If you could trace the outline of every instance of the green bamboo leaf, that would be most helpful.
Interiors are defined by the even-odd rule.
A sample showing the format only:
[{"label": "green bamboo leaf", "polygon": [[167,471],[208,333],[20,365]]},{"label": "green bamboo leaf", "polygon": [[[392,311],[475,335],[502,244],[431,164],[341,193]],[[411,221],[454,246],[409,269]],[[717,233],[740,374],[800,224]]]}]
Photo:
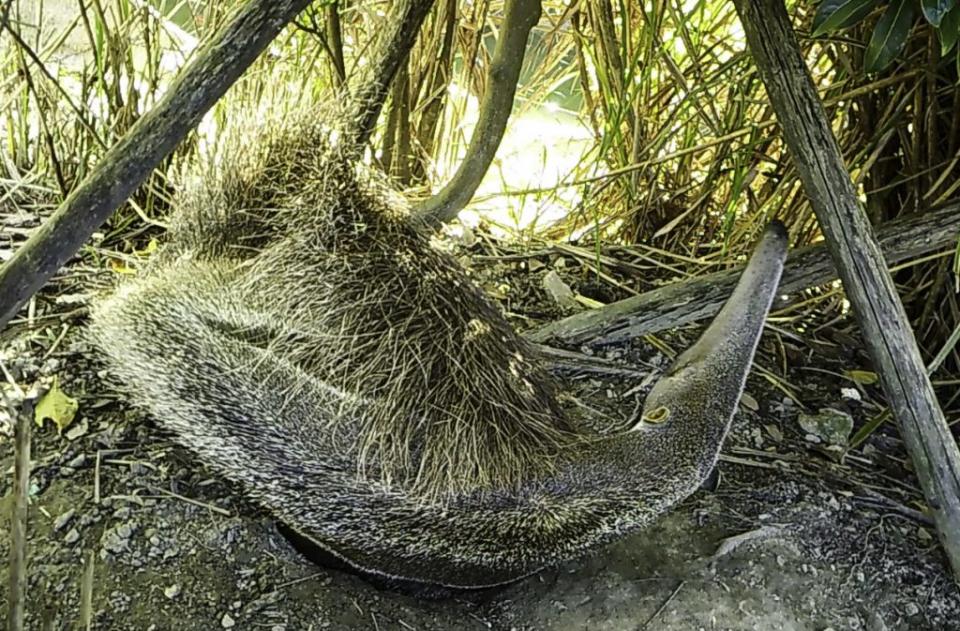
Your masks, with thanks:
[{"label": "green bamboo leaf", "polygon": [[960,4],[957,4],[946,14],[940,24],[938,31],[941,43],[941,54],[945,56],[953,47],[960,38]]},{"label": "green bamboo leaf", "polygon": [[865,53],[864,62],[866,72],[871,73],[878,72],[886,68],[902,50],[905,44],[913,22],[914,12],[911,0],[895,0],[886,10],[875,27]]},{"label": "green bamboo leaf", "polygon": [[955,0],[922,0],[921,5],[923,14],[929,23],[936,27],[939,27],[944,17],[955,5]]},{"label": "green bamboo leaf", "polygon": [[818,37],[824,34],[852,26],[867,16],[878,3],[878,0],[822,0],[813,21],[813,37]]}]

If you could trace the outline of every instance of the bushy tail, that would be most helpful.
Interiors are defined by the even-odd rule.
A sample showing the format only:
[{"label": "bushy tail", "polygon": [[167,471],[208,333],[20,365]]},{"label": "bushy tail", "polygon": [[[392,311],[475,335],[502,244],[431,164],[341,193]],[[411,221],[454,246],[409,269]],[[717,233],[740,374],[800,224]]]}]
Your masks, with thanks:
[{"label": "bushy tail", "polygon": [[197,161],[189,166],[174,205],[167,255],[188,252],[193,256],[210,259],[247,258],[271,244],[292,223],[314,223],[328,218],[331,202],[337,201],[344,183],[355,177],[352,157],[338,144],[345,116],[336,105],[325,105],[310,111],[292,111],[279,116],[269,111],[263,121],[254,113],[236,114],[231,122]]}]

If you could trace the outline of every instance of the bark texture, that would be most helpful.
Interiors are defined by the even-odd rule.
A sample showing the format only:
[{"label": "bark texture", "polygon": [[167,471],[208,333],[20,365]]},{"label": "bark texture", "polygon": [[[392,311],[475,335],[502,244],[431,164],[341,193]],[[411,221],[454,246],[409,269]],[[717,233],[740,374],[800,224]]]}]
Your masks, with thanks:
[{"label": "bark texture", "polygon": [[906,315],[865,212],[858,199],[822,105],[803,59],[782,0],[734,0],[748,43],[807,194],[825,236],[828,248],[862,329],[865,346],[879,372],[880,379],[908,451],[956,578],[960,581],[960,452],[939,406]]},{"label": "bark texture", "polygon": [[140,119],[121,140],[108,151],[94,171],[76,188],[47,220],[0,270],[0,328],[6,325],[23,304],[65,263],[75,254],[94,231],[127,199],[155,168],[199,122],[201,118],[251,64],[284,27],[308,4],[310,0],[250,0],[201,49],[194,60],[183,70],[157,105]]},{"label": "bark texture", "polygon": [[[668,329],[711,317],[718,311],[731,292],[742,269],[738,268],[675,283],[616,302],[599,309],[581,312],[549,324],[527,335],[536,342],[546,342],[552,339],[567,344],[597,344],[617,342],[645,334]],[[935,251],[954,247],[960,231],[960,203],[953,203],[939,210],[890,222],[878,229],[878,239],[887,264],[891,266]],[[789,298],[775,302],[775,309],[789,305],[798,292],[836,280],[838,276],[826,246],[819,244],[793,251],[787,260],[778,293]]]}]

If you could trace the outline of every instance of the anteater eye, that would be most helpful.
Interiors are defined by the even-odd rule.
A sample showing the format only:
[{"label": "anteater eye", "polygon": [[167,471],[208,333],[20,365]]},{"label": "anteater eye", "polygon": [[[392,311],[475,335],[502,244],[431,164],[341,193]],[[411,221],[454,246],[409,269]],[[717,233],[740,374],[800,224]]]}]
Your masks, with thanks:
[{"label": "anteater eye", "polygon": [[670,416],[670,411],[666,406],[661,406],[644,414],[641,419],[642,421],[653,424],[661,424],[668,420]]}]

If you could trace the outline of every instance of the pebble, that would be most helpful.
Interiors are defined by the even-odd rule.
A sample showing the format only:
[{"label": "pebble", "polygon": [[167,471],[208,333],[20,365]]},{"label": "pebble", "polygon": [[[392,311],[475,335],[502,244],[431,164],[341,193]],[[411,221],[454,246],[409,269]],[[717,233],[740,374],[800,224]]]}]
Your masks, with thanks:
[{"label": "pebble", "polygon": [[920,613],[920,609],[916,604],[911,602],[906,604],[905,609],[905,613],[909,616],[914,616]]},{"label": "pebble", "polygon": [[136,525],[129,523],[124,523],[116,527],[105,532],[101,540],[103,548],[106,552],[119,553],[126,551],[129,545],[129,539],[136,529]]},{"label": "pebble", "polygon": [[66,466],[76,469],[80,468],[86,463],[86,457],[84,453],[80,453],[69,461]]},{"label": "pebble", "polygon": [[77,542],[80,537],[78,530],[76,528],[72,528],[66,535],[64,538],[64,542],[68,544],[72,544]]},{"label": "pebble", "polygon": [[54,531],[59,531],[65,527],[73,518],[76,513],[76,509],[72,508],[59,515],[54,521],[53,526]]},{"label": "pebble", "polygon": [[230,613],[225,613],[221,620],[221,627],[227,629],[235,627],[235,622],[233,618],[228,614]]},{"label": "pebble", "polygon": [[181,593],[181,588],[178,584],[174,584],[169,586],[164,589],[164,595],[169,599],[174,599]]}]

